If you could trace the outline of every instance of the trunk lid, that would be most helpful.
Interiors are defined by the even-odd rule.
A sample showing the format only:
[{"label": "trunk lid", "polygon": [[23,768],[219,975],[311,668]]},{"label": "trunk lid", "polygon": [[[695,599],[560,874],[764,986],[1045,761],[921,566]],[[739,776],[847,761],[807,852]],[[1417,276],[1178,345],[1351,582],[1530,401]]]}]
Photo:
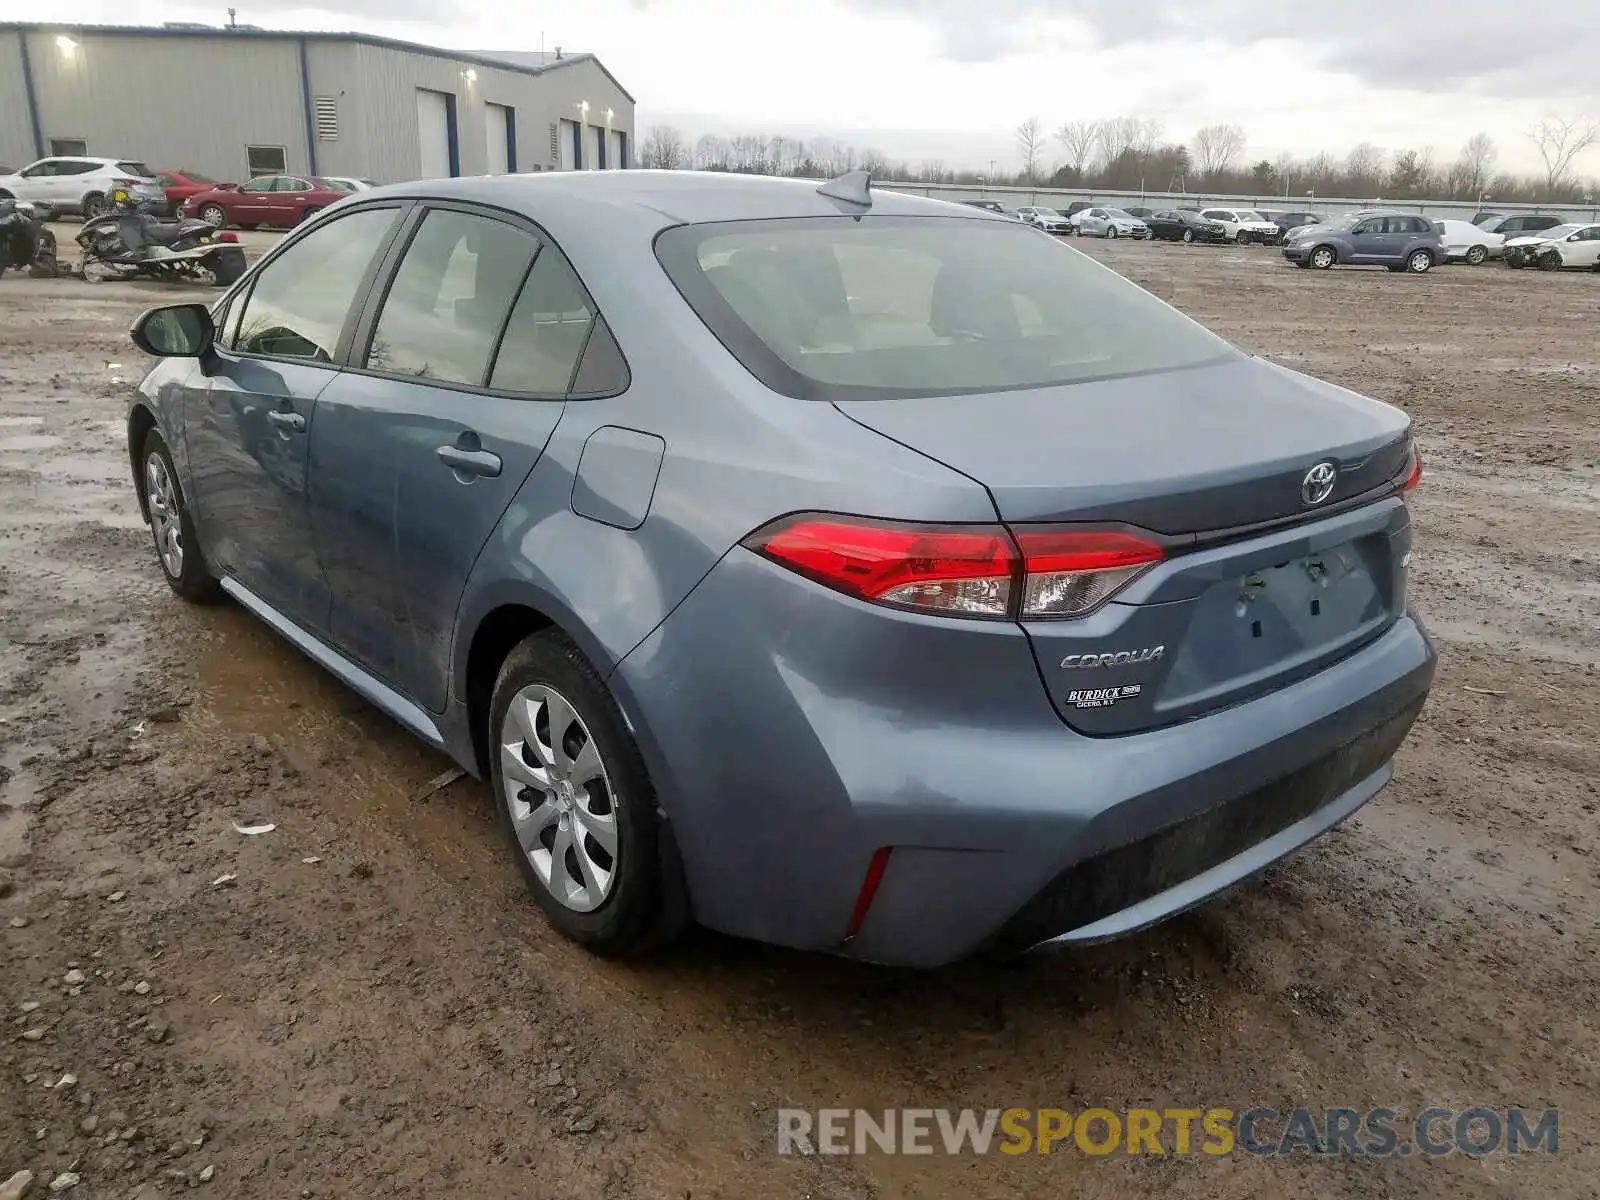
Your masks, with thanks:
[{"label": "trunk lid", "polygon": [[[1403,612],[1411,517],[1393,487],[1410,462],[1410,419],[1392,407],[1255,358],[1160,374],[985,395],[839,403],[846,416],[972,477],[987,488],[1002,519],[1015,528],[1062,523],[1131,526],[1159,535],[1168,555],[1088,617],[1024,621],[1045,686],[1062,719],[1086,734],[1122,734],[1191,719],[1289,684],[1327,666],[1375,638]],[[1329,493],[1308,503],[1309,474],[1324,462],[1337,468]]]}]

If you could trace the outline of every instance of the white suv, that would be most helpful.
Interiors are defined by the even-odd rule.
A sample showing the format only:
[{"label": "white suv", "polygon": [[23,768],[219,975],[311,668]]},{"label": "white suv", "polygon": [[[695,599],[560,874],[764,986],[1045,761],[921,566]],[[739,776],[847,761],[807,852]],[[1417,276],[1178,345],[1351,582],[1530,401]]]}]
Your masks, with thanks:
[{"label": "white suv", "polygon": [[13,198],[48,206],[55,211],[73,211],[89,218],[103,210],[108,194],[121,186],[137,199],[148,202],[163,210],[166,204],[165,193],[146,165],[138,160],[65,156],[55,156],[39,160],[12,175],[0,175],[0,199]]},{"label": "white suv", "polygon": [[1223,224],[1228,239],[1237,243],[1258,242],[1271,245],[1280,239],[1282,232],[1275,222],[1270,221],[1254,210],[1238,209],[1210,208],[1201,211],[1201,217]]}]

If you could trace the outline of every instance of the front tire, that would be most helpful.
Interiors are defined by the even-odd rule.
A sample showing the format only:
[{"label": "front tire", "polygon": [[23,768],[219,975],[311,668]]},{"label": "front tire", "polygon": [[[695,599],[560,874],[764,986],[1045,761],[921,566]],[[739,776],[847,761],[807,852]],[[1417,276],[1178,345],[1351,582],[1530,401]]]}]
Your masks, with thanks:
[{"label": "front tire", "polygon": [[1108,225],[1104,235],[1108,239],[1116,239],[1118,236],[1118,231],[1114,225]]},{"label": "front tire", "polygon": [[1181,235],[1181,239],[1184,244],[1193,244],[1196,239],[1193,229],[1185,229]]},{"label": "front tire", "polygon": [[1476,245],[1469,248],[1466,252],[1464,258],[1467,264],[1473,266],[1480,266],[1487,260],[1488,252],[1486,246]]},{"label": "front tire", "polygon": [[84,220],[88,221],[102,214],[106,207],[106,201],[100,193],[92,192],[85,195],[81,203],[81,207]]},{"label": "front tire", "polygon": [[146,435],[141,453],[141,485],[159,564],[167,583],[177,595],[193,603],[215,603],[224,596],[205,559],[168,447],[158,432],[152,428]]},{"label": "front tire", "polygon": [[577,647],[557,632],[547,631],[530,636],[513,649],[500,669],[489,710],[489,756],[498,817],[519,869],[535,901],[560,933],[599,955],[618,956],[641,952],[669,938],[681,930],[683,905],[668,902],[655,797],[642,757],[610,692]]},{"label": "front tire", "polygon": [[1337,253],[1331,246],[1320,246],[1313,250],[1309,257],[1309,263],[1312,268],[1320,270],[1330,269],[1337,261]]}]

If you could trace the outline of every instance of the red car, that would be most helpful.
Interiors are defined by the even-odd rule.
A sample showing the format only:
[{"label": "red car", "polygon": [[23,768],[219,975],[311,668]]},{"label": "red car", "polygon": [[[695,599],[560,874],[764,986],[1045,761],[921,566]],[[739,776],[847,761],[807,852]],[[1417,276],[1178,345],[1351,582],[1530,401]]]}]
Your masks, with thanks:
[{"label": "red car", "polygon": [[165,170],[157,172],[154,178],[163,189],[168,203],[169,215],[176,216],[182,213],[184,204],[190,197],[213,188],[235,186],[220,183],[194,171],[186,170]]},{"label": "red car", "polygon": [[190,196],[183,204],[183,215],[203,219],[218,228],[234,225],[248,229],[264,225],[290,227],[328,206],[349,196],[350,192],[322,179],[309,176],[273,175],[257,177],[242,185],[224,184]]}]

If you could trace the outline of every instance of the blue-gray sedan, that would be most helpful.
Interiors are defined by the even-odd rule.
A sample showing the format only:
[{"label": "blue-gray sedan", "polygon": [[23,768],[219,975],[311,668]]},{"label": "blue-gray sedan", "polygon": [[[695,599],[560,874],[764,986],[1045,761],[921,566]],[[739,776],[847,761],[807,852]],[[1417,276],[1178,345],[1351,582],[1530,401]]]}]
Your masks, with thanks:
[{"label": "blue-gray sedan", "polygon": [[598,953],[633,952],[696,922],[737,935],[915,966],[1125,934],[1200,902],[1313,839],[1378,793],[1431,685],[1435,653],[1405,599],[1418,457],[1401,411],[1244,354],[1083,254],[977,209],[871,189],[861,175],[826,184],[695,173],[596,172],[415,183],[358,193],[287,237],[217,303],[152,309],[132,335],[157,361],[129,412],[130,465],[167,582],[187,600],[231,597],[400,723],[489,783],[515,862],[555,927]]}]

